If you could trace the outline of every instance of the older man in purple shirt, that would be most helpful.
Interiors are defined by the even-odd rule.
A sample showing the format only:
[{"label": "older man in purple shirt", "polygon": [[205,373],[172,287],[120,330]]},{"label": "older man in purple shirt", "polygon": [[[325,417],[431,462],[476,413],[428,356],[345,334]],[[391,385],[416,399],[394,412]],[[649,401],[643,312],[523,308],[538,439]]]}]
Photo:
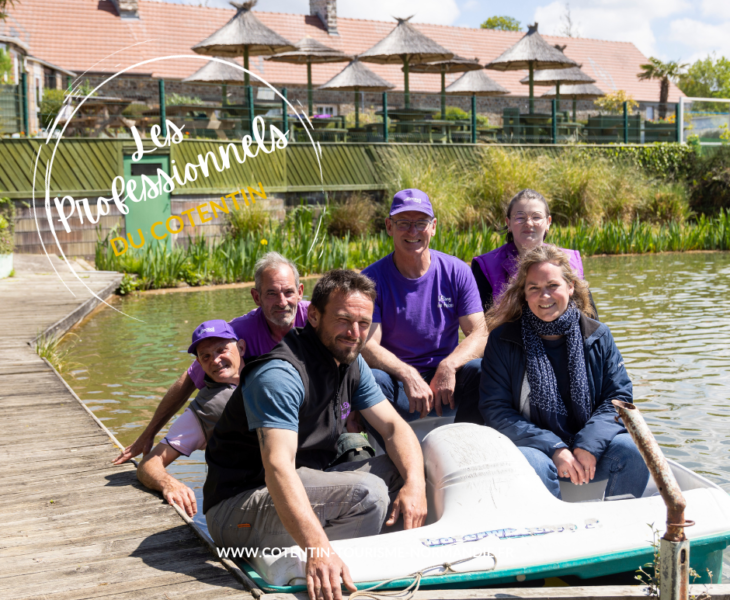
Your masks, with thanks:
[{"label": "older man in purple shirt", "polygon": [[[430,415],[456,415],[456,421],[482,423],[478,410],[480,363],[488,336],[477,286],[469,267],[462,261],[444,253],[429,249],[429,243],[436,230],[437,223],[430,200],[424,192],[416,189],[405,189],[394,196],[386,228],[394,243],[394,252],[366,268],[363,273],[375,281],[377,294],[369,340],[362,353],[386,396],[407,421]],[[466,337],[462,343],[458,342],[460,327]]]},{"label": "older man in purple shirt", "polygon": [[[294,327],[303,327],[307,321],[308,301],[302,301],[303,289],[296,266],[290,261],[278,253],[270,252],[257,261],[255,271],[255,286],[251,290],[252,297],[258,308],[229,322],[237,336],[245,342],[244,362],[269,352]],[[145,431],[114,460],[113,464],[121,464],[142,453],[146,455],[152,448],[155,436],[182,407],[194,391],[205,387],[204,380],[205,373],[197,362],[193,362],[189,369],[172,385],[162,399]]]}]

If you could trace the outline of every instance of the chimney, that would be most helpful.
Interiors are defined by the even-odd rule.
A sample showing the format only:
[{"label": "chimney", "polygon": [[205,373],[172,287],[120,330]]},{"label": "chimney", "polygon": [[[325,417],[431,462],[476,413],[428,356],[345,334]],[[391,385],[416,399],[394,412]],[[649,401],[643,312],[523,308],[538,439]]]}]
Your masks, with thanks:
[{"label": "chimney", "polygon": [[138,0],[111,0],[115,7],[118,13],[122,19],[139,19],[139,13]]},{"label": "chimney", "polygon": [[337,11],[336,0],[310,0],[310,15],[319,17],[330,35],[339,35],[337,28]]}]

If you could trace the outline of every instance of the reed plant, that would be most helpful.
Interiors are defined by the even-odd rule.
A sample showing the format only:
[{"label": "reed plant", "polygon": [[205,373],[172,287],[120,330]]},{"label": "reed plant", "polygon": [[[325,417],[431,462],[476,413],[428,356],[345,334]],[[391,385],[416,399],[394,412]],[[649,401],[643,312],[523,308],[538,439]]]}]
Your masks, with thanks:
[{"label": "reed plant", "polygon": [[542,193],[549,200],[555,223],[566,225],[584,222],[594,224],[617,220],[628,223],[638,218],[657,222],[682,221],[690,215],[687,184],[654,177],[634,162],[627,160],[619,160],[605,153],[589,152],[581,148],[570,148],[552,152],[541,150],[488,147],[481,149],[474,160],[439,155],[437,160],[428,153],[392,150],[385,165],[388,196],[400,189],[414,187],[426,191],[432,200],[436,214],[443,225],[466,230],[483,221],[494,226],[502,223],[508,201],[520,190],[530,188]]},{"label": "reed plant", "polygon": [[[120,271],[137,276],[136,287],[140,289],[171,287],[182,281],[192,285],[242,282],[253,280],[255,262],[265,251],[276,250],[294,261],[302,274],[321,273],[334,268],[362,269],[393,251],[392,241],[385,231],[357,236],[332,236],[325,232],[326,212],[315,218],[312,208],[302,207],[295,210],[283,224],[274,221],[262,234],[249,233],[243,236],[212,242],[203,238],[192,239],[168,252],[163,246],[150,245],[138,250],[130,250],[121,256],[115,256],[106,238],[98,240],[96,250],[96,265],[98,269]],[[556,225],[551,227],[548,241],[562,247],[579,250],[583,255],[648,253],[672,251],[717,250],[730,250],[730,209],[714,217],[700,216],[691,222],[672,221],[662,224],[635,220],[628,222],[617,220],[595,225],[584,221],[571,225]],[[430,246],[468,262],[474,257],[489,251],[504,243],[504,231],[482,221],[465,230],[439,226]]]}]

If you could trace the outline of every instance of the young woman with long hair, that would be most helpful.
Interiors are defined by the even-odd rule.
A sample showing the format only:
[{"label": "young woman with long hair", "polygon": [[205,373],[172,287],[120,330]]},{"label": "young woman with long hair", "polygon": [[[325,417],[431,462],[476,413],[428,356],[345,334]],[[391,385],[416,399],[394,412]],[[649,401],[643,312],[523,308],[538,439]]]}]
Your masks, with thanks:
[{"label": "young woman with long hair", "polygon": [[633,441],[621,423],[616,421],[617,413],[610,400],[617,399],[632,403],[632,386],[619,351],[607,326],[595,320],[586,282],[576,275],[566,254],[553,245],[539,245],[522,256],[512,281],[486,316],[490,333],[483,360],[479,407],[486,424],[507,436],[517,445],[550,491],[560,498],[559,480],[580,484],[608,479],[605,496],[631,495],[641,497],[650,474]]}]

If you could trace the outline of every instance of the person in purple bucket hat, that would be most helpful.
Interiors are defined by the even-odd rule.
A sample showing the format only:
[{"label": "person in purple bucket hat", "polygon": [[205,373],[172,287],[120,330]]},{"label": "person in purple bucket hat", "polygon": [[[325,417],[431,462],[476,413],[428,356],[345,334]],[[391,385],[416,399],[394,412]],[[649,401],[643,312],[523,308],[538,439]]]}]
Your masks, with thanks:
[{"label": "person in purple bucket hat", "polygon": [[205,449],[215,426],[238,383],[244,363],[242,358],[246,351],[246,342],[239,339],[232,326],[224,320],[210,320],[202,323],[194,330],[188,352],[196,357],[195,361],[204,373],[203,387],[188,407],[173,423],[164,439],[138,463],[137,477],[146,487],[159,491],[168,502],[174,502],[186,511],[190,518],[197,513],[197,503],[193,490],[168,473],[165,469],[181,455],[190,456],[194,451]]},{"label": "person in purple bucket hat", "polygon": [[[393,238],[394,252],[364,269],[363,273],[375,281],[377,294],[369,340],[362,353],[385,395],[407,422],[428,416],[455,416],[455,421],[483,423],[477,407],[479,394],[480,365],[488,335],[476,282],[467,265],[457,258],[429,248],[430,241],[436,231],[437,221],[429,196],[419,189],[404,189],[395,194],[386,223],[387,234]],[[460,327],[466,337],[462,343],[458,342]]]}]

